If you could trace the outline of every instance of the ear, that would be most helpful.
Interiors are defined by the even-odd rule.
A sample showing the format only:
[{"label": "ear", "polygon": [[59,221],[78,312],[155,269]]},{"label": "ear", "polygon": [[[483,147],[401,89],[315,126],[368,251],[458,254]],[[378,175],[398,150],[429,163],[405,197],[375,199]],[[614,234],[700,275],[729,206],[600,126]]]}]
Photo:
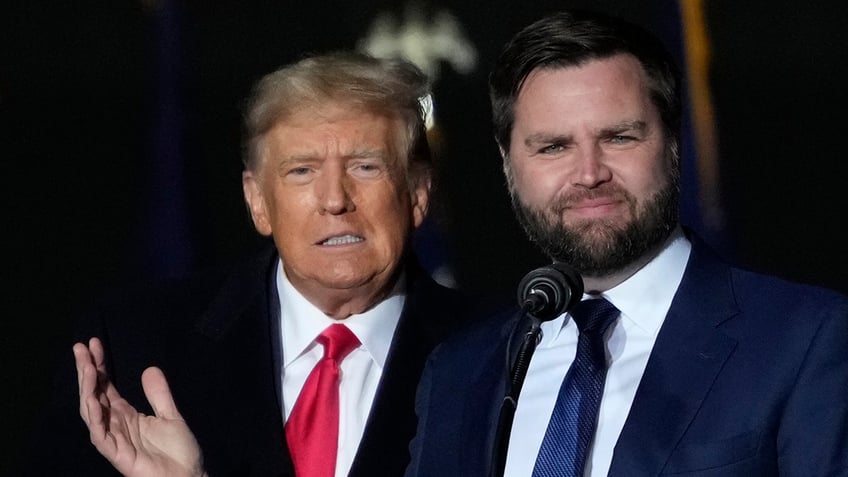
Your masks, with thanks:
[{"label": "ear", "polygon": [[261,234],[265,236],[270,236],[272,231],[268,212],[260,183],[260,178],[251,171],[245,170],[242,174],[242,180],[244,197],[250,213],[255,229]]},{"label": "ear", "polygon": [[429,201],[431,186],[431,178],[429,174],[426,174],[414,181],[414,190],[411,191],[411,203],[413,215],[413,224],[415,228],[419,227],[423,222],[427,214],[429,206]]},{"label": "ear", "polygon": [[508,152],[500,145],[498,145],[499,152],[501,156],[502,160],[502,170],[508,181],[511,177],[511,173],[510,169]]}]

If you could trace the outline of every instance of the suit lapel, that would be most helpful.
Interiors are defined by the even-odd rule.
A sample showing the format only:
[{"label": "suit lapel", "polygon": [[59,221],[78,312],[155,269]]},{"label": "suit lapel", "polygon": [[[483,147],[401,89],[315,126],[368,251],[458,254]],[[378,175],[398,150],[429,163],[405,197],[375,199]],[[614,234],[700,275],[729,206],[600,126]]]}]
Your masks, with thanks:
[{"label": "suit lapel", "polygon": [[719,331],[717,326],[738,312],[730,286],[729,269],[711,254],[702,243],[693,240],[693,251],[683,279],[659,334],[623,429],[615,448],[609,475],[656,475],[660,473],[670,455],[700,407],[714,380],[736,345],[736,341]]},{"label": "suit lapel", "polygon": [[[275,384],[279,379],[272,338],[276,336],[274,314],[279,308],[273,274],[278,258],[270,247],[252,261],[245,263],[234,269],[197,325],[198,338],[194,352],[196,370],[205,374],[197,383],[203,383],[205,396],[199,396],[208,404],[203,408],[216,418],[201,417],[205,421],[214,421],[214,428],[210,432],[224,437],[215,445],[228,447],[222,454],[237,456],[238,461],[220,463],[227,471],[247,475],[294,476],[293,466],[284,437],[280,403]],[[205,457],[212,464],[217,456],[209,455]]]},{"label": "suit lapel", "polygon": [[436,284],[414,263],[407,270],[408,279],[406,303],[392,341],[386,363],[360,444],[349,474],[349,477],[383,475],[403,475],[409,461],[409,443],[414,435],[417,425],[414,409],[415,394],[425,360],[434,346],[455,323],[459,308],[459,303],[454,294]]},{"label": "suit lapel", "polygon": [[[473,458],[465,459],[466,467],[464,475],[471,475],[483,468],[487,469],[486,475],[494,475],[495,470],[500,471],[501,461],[505,462],[506,450],[514,416],[515,406],[505,400],[512,388],[513,370],[525,335],[529,329],[530,321],[521,310],[513,310],[504,314],[499,332],[499,338],[495,341],[499,346],[489,348],[487,352],[493,353],[484,362],[490,363],[472,386],[472,398],[468,400],[469,408],[465,410],[468,416],[480,416],[464,419],[466,442],[474,442],[483,426],[489,426],[486,431],[485,453],[481,456],[482,462],[475,462]],[[490,403],[487,407],[481,403]]]},{"label": "suit lapel", "polygon": [[[239,456],[243,462],[220,462],[221,468],[239,475],[295,476],[290,454],[285,441],[277,383],[280,373],[273,353],[280,346],[272,340],[277,335],[279,299],[276,295],[273,274],[278,258],[270,247],[267,252],[233,272],[196,326],[197,338],[193,351],[194,369],[202,370],[203,378],[196,380],[205,396],[204,417],[198,416],[199,427],[210,426],[219,428],[206,431],[210,436],[221,435],[220,426],[229,428],[225,438],[209,448],[230,447],[222,454]],[[409,461],[409,445],[417,426],[414,410],[415,393],[426,358],[433,347],[461,319],[459,295],[436,284],[413,262],[406,271],[409,278],[407,300],[390,348],[386,364],[358,450],[348,476],[402,475]],[[212,420],[207,415],[220,415],[220,409],[228,409],[228,414]],[[208,460],[214,464],[215,456],[209,455]]]}]

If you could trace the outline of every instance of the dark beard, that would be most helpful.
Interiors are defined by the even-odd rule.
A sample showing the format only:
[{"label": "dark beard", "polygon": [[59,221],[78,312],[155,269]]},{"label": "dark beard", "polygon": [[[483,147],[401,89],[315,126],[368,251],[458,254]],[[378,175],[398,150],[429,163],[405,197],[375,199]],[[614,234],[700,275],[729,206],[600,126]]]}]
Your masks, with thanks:
[{"label": "dark beard", "polygon": [[605,277],[623,269],[662,244],[677,224],[679,191],[678,182],[673,178],[647,202],[640,214],[636,209],[635,198],[625,191],[615,190],[615,194],[622,197],[630,204],[635,220],[625,225],[608,220],[585,220],[570,226],[563,225],[561,216],[565,206],[557,202],[546,210],[533,209],[520,202],[515,191],[510,190],[513,209],[519,222],[530,239],[538,245],[544,253],[554,260],[568,263],[585,276]]}]

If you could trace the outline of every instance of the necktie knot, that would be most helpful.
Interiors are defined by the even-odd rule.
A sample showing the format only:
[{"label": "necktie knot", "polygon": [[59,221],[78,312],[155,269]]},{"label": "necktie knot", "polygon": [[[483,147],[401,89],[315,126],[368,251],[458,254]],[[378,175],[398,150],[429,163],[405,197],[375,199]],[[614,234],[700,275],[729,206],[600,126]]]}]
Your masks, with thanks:
[{"label": "necktie knot", "polygon": [[610,325],[620,314],[619,310],[611,303],[607,300],[603,298],[584,300],[577,304],[570,312],[580,332],[592,336],[603,336]]},{"label": "necktie knot", "polygon": [[333,324],[326,328],[316,339],[324,348],[324,358],[334,360],[338,362],[342,360],[360,344],[358,338],[351,332],[349,328],[342,324]]}]

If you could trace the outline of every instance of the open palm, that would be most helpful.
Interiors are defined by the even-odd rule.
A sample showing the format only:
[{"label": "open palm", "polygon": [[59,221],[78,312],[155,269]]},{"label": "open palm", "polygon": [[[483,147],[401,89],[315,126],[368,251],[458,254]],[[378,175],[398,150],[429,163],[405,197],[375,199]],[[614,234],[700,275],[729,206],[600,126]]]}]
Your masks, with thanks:
[{"label": "open palm", "polygon": [[80,413],[89,430],[91,441],[99,452],[120,472],[126,477],[193,476],[203,476],[202,456],[198,443],[177,409],[165,376],[159,368],[153,367],[146,369],[142,375],[142,385],[147,399],[154,411],[153,417],[140,413],[122,397],[106,373],[103,347],[98,338],[92,338],[87,345],[78,342],[73,348],[77,368],[80,396]]}]

